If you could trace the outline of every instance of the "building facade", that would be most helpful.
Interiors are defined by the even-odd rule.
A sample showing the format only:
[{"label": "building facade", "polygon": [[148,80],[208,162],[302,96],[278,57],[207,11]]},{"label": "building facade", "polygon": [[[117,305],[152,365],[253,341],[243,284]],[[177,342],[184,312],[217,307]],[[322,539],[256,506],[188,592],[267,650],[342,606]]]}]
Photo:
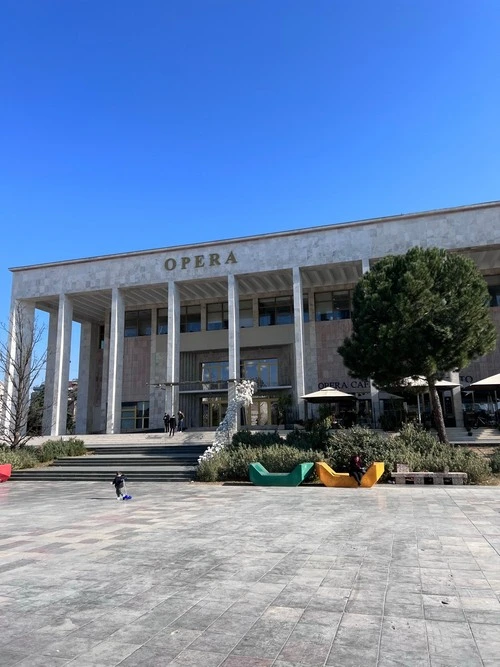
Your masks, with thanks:
[{"label": "building facade", "polygon": [[[81,323],[76,433],[114,433],[162,428],[162,414],[184,411],[188,427],[217,427],[239,378],[254,378],[259,383],[253,406],[241,419],[251,426],[277,424],[279,396],[291,395],[293,418],[305,418],[307,408],[301,396],[328,384],[371,400],[373,422],[377,422],[379,405],[377,390],[369,383],[349,376],[336,349],[351,332],[351,297],[354,286],[375,261],[389,254],[402,254],[412,246],[439,247],[471,257],[489,283],[493,318],[500,331],[500,202],[485,204],[199,244],[13,268],[11,320],[15,328],[19,303],[31,323],[36,308],[49,313],[47,367],[44,391],[50,400],[44,413],[44,432],[53,435],[65,434],[72,322]],[[495,351],[471,364],[456,376],[457,387],[441,393],[448,423],[462,423],[460,387],[500,371],[500,350]]]}]

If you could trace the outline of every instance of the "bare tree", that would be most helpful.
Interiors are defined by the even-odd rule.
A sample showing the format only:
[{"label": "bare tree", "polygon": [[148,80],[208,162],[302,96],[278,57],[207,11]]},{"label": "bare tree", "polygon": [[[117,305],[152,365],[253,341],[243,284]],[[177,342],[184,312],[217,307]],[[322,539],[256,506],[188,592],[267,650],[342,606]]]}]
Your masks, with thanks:
[{"label": "bare tree", "polygon": [[[29,406],[31,394],[38,377],[45,367],[47,356],[46,348],[40,345],[44,335],[45,327],[40,325],[33,316],[33,311],[27,308],[21,303],[17,303],[11,315],[10,327],[0,323],[0,328],[7,333],[6,342],[0,342],[0,371],[4,376],[4,390],[1,397],[0,412],[2,421],[1,428],[1,440],[12,448],[24,447],[31,437],[28,427]],[[45,350],[40,355],[40,349]]]}]

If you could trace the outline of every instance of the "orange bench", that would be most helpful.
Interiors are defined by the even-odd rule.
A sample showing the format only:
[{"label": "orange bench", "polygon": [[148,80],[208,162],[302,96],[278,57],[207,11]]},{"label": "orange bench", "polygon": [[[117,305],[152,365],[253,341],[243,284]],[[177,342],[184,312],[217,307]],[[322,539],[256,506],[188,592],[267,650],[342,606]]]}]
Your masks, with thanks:
[{"label": "orange bench", "polygon": [[[324,462],[316,462],[316,472],[322,484],[331,487],[356,488],[358,487],[356,480],[347,473],[338,473],[331,469],[329,465]],[[374,462],[368,469],[361,479],[361,487],[370,488],[378,481],[384,472],[385,467],[383,462]]]}]

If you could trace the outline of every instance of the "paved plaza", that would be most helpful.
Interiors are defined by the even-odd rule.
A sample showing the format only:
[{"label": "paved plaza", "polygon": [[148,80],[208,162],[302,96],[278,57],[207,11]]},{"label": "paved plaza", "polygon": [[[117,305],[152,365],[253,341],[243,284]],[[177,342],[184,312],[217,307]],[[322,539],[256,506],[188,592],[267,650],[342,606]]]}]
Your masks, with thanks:
[{"label": "paved plaza", "polygon": [[117,502],[111,485],[92,482],[11,482],[0,485],[0,662],[2,667],[115,666],[285,667],[310,666],[498,667],[500,663],[500,487],[400,487],[382,485],[372,489],[294,488],[147,483],[130,485],[133,501]]}]

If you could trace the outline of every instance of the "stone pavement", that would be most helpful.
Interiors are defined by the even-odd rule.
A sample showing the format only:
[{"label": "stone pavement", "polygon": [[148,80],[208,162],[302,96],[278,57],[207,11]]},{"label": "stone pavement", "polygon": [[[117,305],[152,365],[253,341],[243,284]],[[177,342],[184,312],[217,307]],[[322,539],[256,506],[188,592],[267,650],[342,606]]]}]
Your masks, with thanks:
[{"label": "stone pavement", "polygon": [[7,483],[0,485],[0,662],[2,667],[115,666],[285,667],[308,666],[498,667],[500,660],[500,487],[412,487],[380,486],[370,489],[285,488],[186,484],[137,483],[128,487],[134,498],[131,502],[117,502],[111,485],[92,482]]}]

